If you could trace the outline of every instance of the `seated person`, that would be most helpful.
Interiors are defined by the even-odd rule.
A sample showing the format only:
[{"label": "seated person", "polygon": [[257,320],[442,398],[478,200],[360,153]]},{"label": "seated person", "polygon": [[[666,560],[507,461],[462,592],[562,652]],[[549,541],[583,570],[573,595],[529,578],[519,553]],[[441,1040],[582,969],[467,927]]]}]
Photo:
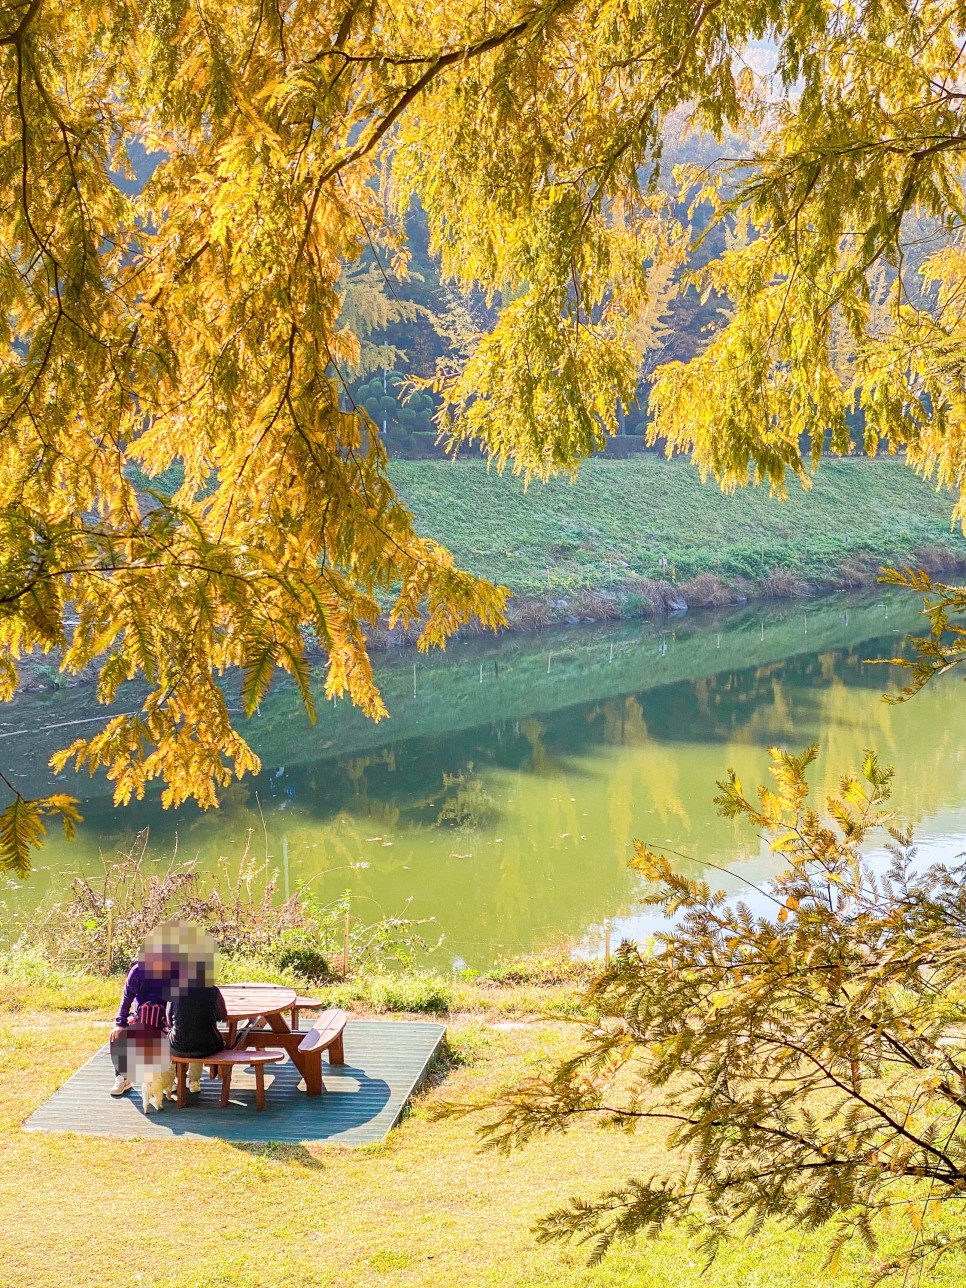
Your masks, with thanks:
[{"label": "seated person", "polygon": [[119,1097],[132,1088],[129,1076],[129,1049],[143,1041],[146,1033],[164,1034],[168,1026],[168,1009],[178,976],[176,937],[173,927],[163,923],[146,936],[141,952],[126,977],[119,1009],[110,1037],[111,1056],[116,1076],[110,1095]]},{"label": "seated person", "polygon": [[213,983],[213,955],[201,954],[191,965],[186,982],[177,991],[171,1003],[169,1041],[171,1054],[198,1058],[188,1066],[188,1087],[193,1092],[199,1091],[202,1067],[205,1061],[225,1049],[226,1043],[218,1027],[218,1022],[227,1022],[227,1013],[222,995]]}]

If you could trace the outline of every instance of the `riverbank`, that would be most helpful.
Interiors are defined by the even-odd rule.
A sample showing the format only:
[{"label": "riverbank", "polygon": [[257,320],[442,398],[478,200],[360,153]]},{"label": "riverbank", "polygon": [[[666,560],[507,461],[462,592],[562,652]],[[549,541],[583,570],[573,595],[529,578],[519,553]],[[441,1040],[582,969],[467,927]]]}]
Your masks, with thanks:
[{"label": "riverbank", "polygon": [[[701,480],[690,462],[646,455],[625,461],[590,460],[573,483],[560,478],[525,489],[521,479],[498,474],[479,461],[394,461],[392,479],[415,515],[418,529],[443,541],[464,568],[510,587],[510,628],[532,629],[556,623],[637,617],[765,598],[790,598],[874,584],[882,567],[912,564],[935,573],[966,568],[966,539],[950,529],[951,496],[918,477],[898,459],[825,459],[808,493],[793,484],[785,502],[770,497],[766,489],[749,488],[729,496]],[[375,642],[391,642],[381,633]]]},{"label": "riverbank", "polygon": [[[754,487],[729,496],[701,480],[690,462],[647,455],[620,461],[593,459],[585,463],[576,481],[558,479],[525,487],[520,479],[496,473],[482,461],[393,460],[391,478],[416,517],[418,530],[446,544],[462,567],[509,588],[508,629],[527,632],[548,626],[665,616],[696,608],[733,606],[756,600],[786,600],[875,585],[883,566],[915,565],[937,575],[966,569],[966,538],[950,529],[951,497],[918,477],[898,459],[825,459],[810,491],[794,487],[783,502]],[[20,692],[46,692],[93,682],[97,667],[71,677],[59,671],[58,656],[35,653],[19,661]],[[368,632],[374,649],[411,643],[419,632],[416,623],[408,630],[375,626]]]},{"label": "riverbank", "polygon": [[[709,1268],[683,1230],[618,1247],[598,1267],[587,1266],[587,1247],[536,1243],[533,1223],[573,1194],[593,1195],[631,1175],[659,1175],[673,1165],[661,1126],[647,1126],[635,1133],[587,1127],[537,1142],[506,1159],[480,1150],[475,1119],[436,1117],[443,1102],[475,1102],[562,1056],[574,1043],[573,1025],[561,1017],[580,1014],[580,986],[572,980],[450,980],[450,1008],[438,1014],[447,1026],[447,1052],[398,1128],[380,1145],[351,1151],[316,1145],[241,1145],[193,1139],[127,1140],[22,1132],[19,1124],[107,1039],[119,981],[41,969],[13,974],[0,963],[0,1216],[4,1263],[24,1288],[62,1288],[83,1268],[85,1282],[167,1288],[272,1288],[301,1284],[403,1285],[412,1288],[611,1288],[826,1288],[832,1281],[823,1266],[832,1232],[805,1233],[770,1225],[756,1240],[735,1239]],[[834,1281],[837,1288],[858,1288],[869,1270],[868,1253],[851,1247]],[[932,1275],[931,1288],[951,1288],[962,1281],[963,1260],[951,1254]],[[895,1231],[905,1239],[906,1224],[900,1208]]]}]

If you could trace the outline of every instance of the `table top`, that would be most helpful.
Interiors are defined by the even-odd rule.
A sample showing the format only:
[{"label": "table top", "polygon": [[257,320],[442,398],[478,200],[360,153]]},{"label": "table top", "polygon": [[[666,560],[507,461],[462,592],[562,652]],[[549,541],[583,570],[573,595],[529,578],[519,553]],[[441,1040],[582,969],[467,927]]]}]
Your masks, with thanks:
[{"label": "table top", "polygon": [[229,1020],[240,1020],[262,1015],[266,1016],[280,1013],[293,1007],[297,997],[296,990],[283,986],[261,983],[242,983],[223,986],[219,989],[224,1000]]}]

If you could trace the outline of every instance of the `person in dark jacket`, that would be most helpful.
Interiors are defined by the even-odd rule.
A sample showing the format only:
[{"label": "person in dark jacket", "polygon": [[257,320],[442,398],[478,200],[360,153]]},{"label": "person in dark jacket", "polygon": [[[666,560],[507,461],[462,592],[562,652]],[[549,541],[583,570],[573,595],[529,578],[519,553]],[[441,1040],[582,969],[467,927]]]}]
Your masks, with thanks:
[{"label": "person in dark jacket", "polygon": [[190,1091],[200,1091],[200,1078],[204,1061],[224,1049],[226,1044],[217,1024],[227,1022],[227,1013],[223,997],[213,982],[213,954],[202,953],[191,965],[186,983],[177,990],[170,1007],[169,1043],[172,1054],[198,1058],[188,1066],[188,1084]]},{"label": "person in dark jacket", "polygon": [[164,924],[158,927],[146,937],[139,956],[126,977],[119,1008],[110,1037],[110,1049],[116,1077],[109,1094],[119,1097],[131,1089],[129,1053],[146,1034],[164,1033],[168,1026],[168,1008],[179,977],[179,970],[175,930]]}]

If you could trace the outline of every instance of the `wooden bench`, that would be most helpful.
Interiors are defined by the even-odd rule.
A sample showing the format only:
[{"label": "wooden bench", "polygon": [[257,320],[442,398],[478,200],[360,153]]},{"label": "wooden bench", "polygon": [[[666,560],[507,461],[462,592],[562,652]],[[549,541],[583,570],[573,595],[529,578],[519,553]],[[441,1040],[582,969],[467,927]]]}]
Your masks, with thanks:
[{"label": "wooden bench", "polygon": [[313,1026],[305,1035],[299,1045],[299,1052],[311,1053],[327,1051],[330,1064],[345,1064],[343,1035],[348,1017],[344,1011],[334,1008],[323,1012]]},{"label": "wooden bench", "polygon": [[295,1003],[291,1009],[291,1027],[293,1031],[298,1031],[299,1025],[299,1012],[304,1009],[321,1010],[325,1004],[322,1001],[303,996],[297,996]]},{"label": "wooden bench", "polygon": [[298,1049],[306,1093],[312,1095],[321,1094],[324,1090],[322,1075],[322,1053],[327,1052],[330,1065],[345,1064],[343,1034],[348,1017],[344,1011],[334,1008],[323,1012],[310,1030],[301,1039]]},{"label": "wooden bench", "polygon": [[251,1050],[226,1049],[201,1061],[196,1057],[171,1054],[177,1073],[177,1105],[183,1109],[187,1102],[187,1069],[189,1064],[201,1063],[208,1066],[210,1070],[216,1070],[222,1081],[220,1101],[221,1107],[227,1107],[229,1100],[232,1070],[235,1065],[254,1066],[256,1085],[256,1108],[260,1111],[265,1109],[264,1065],[285,1059],[285,1051],[267,1049]]},{"label": "wooden bench", "polygon": [[284,1049],[298,1069],[308,1095],[321,1095],[324,1091],[322,1076],[322,1053],[327,1051],[331,1065],[344,1065],[343,1032],[348,1016],[340,1009],[330,1009],[321,1014],[311,1030],[305,1033],[276,1028],[253,1028],[247,1031],[244,1039],[246,1052],[277,1048]]}]

